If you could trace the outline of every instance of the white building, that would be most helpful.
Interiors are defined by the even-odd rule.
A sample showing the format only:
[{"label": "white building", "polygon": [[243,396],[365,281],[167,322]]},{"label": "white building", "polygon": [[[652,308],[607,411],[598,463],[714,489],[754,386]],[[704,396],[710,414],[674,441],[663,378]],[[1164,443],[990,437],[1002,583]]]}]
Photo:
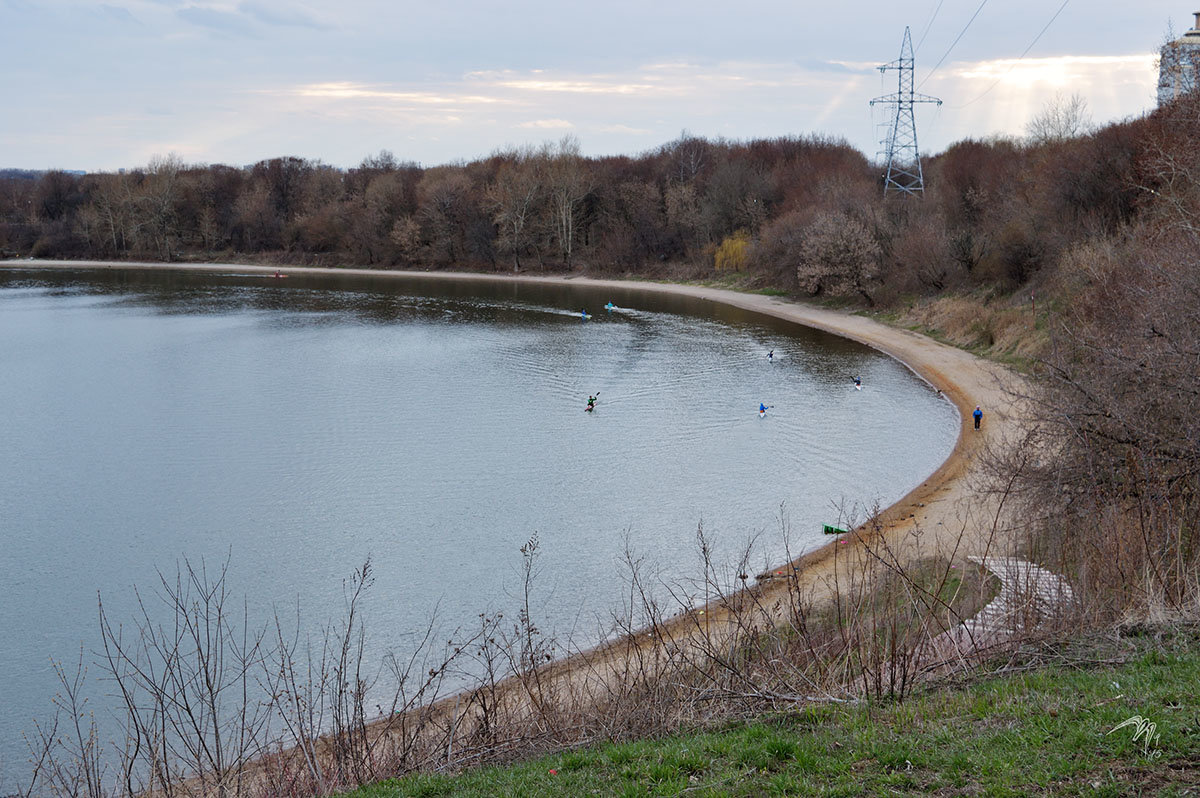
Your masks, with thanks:
[{"label": "white building", "polygon": [[1197,88],[1197,79],[1200,74],[1200,12],[1194,12],[1195,24],[1178,39],[1163,46],[1160,52],[1160,71],[1157,96],[1158,102],[1161,105]]}]

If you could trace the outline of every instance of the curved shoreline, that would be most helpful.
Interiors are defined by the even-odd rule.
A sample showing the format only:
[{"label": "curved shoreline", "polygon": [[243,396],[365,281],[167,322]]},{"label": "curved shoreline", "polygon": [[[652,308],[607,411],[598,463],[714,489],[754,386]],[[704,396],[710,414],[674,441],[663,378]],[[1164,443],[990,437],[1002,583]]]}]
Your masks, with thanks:
[{"label": "curved shoreline", "polygon": [[[896,359],[937,390],[941,391],[957,409],[960,419],[958,439],[946,460],[917,486],[876,516],[877,524],[886,530],[922,524],[926,529],[939,526],[966,532],[968,540],[980,537],[963,515],[970,515],[968,482],[976,469],[971,467],[976,455],[985,445],[1011,438],[1021,423],[1019,408],[1012,407],[1008,388],[1021,380],[1019,376],[1004,367],[916,333],[884,325],[866,317],[767,296],[699,286],[571,276],[520,275],[464,272],[410,271],[295,266],[284,267],[289,274],[368,276],[383,279],[428,278],[452,281],[520,282],[563,285],[576,284],[688,296],[735,307],[831,333],[864,344]],[[235,269],[240,272],[271,275],[278,267],[237,264],[34,260],[0,261],[0,268],[138,270],[225,272]],[[809,569],[828,556],[835,544],[831,543],[798,557],[791,564]],[[979,432],[972,429],[971,412],[977,404],[984,408],[984,425]],[[970,550],[959,555],[984,553]]]},{"label": "curved shoreline", "polygon": [[[1010,553],[996,534],[1004,501],[975,490],[976,477],[984,477],[979,452],[1015,440],[1025,420],[1023,407],[1013,403],[1010,391],[1021,383],[1020,376],[1005,368],[930,338],[845,312],[802,305],[772,297],[705,287],[564,276],[522,276],[443,272],[402,272],[356,269],[288,267],[288,274],[371,276],[376,278],[437,277],[449,280],[579,284],[691,296],[796,323],[854,340],[895,358],[952,401],[960,415],[959,435],[947,460],[906,495],[847,534],[760,575],[756,583],[736,590],[736,596],[757,595],[763,606],[785,606],[802,593],[812,601],[826,601],[840,593],[839,582],[851,560],[864,560],[868,541],[904,549],[904,558],[937,555],[957,562]],[[637,678],[642,657],[693,645],[713,644],[713,636],[735,613],[720,597],[653,624],[653,634],[616,634],[585,650],[567,646],[564,656],[537,668],[537,696],[524,681],[529,675],[515,674],[491,686],[490,700],[527,711],[539,709],[545,696],[559,696],[577,709],[591,707],[613,688]],[[31,269],[179,270],[273,274],[276,268],[235,264],[170,264],[79,261],[0,261],[0,268]],[[472,723],[476,696],[490,688],[479,686],[465,688],[404,712],[432,729],[447,728],[465,734]],[[395,731],[390,716],[368,721],[372,734],[389,735]],[[977,404],[985,410],[982,430],[974,431],[970,413]],[[249,763],[253,771],[265,765],[264,759]]]}]

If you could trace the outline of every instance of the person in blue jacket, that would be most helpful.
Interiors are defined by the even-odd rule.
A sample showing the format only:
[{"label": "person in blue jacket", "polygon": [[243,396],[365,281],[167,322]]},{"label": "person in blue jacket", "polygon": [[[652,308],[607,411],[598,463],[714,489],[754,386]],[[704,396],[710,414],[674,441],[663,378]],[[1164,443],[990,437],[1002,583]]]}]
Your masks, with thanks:
[{"label": "person in blue jacket", "polygon": [[766,405],[760,402],[760,406],[759,410],[760,414],[764,413],[768,409]]},{"label": "person in blue jacket", "polygon": [[977,406],[972,414],[974,419],[974,429],[979,431],[982,417],[983,414],[980,406]]}]

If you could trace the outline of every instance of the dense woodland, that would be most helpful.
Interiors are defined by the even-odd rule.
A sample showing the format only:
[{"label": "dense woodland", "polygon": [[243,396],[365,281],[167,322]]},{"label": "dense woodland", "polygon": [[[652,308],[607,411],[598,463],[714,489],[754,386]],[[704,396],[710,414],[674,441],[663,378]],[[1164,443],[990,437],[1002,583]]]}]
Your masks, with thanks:
[{"label": "dense woodland", "polygon": [[172,155],[120,174],[12,173],[0,179],[0,254],[9,256],[160,260],[260,259],[278,262],[394,268],[575,271],[642,276],[697,276],[714,269],[743,272],[761,284],[886,306],[903,296],[978,285],[1015,289],[1055,262],[1075,242],[1115,232],[1146,208],[1159,179],[1153,155],[1172,141],[1172,121],[1160,114],[1069,139],[1045,129],[1033,140],[963,141],[925,162],[928,194],[922,202],[884,201],[879,167],[842,141],[805,137],[735,142],[684,136],[640,157],[584,158],[572,138],[537,148],[509,149],[475,162],[423,168],[382,151],[349,171],[295,157],[274,158],[246,167],[186,165]]}]

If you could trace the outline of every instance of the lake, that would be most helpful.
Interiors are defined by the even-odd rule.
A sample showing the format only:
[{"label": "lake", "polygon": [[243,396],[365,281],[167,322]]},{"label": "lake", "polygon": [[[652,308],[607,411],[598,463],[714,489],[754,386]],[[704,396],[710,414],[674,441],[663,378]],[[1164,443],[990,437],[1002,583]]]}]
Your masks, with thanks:
[{"label": "lake", "polygon": [[[21,732],[48,713],[56,684],[50,661],[90,661],[97,646],[97,594],[115,622],[135,613],[134,585],[147,592],[184,559],[214,567],[229,560],[228,584],[258,620],[300,604],[302,623],[316,628],[341,610],[344,581],[370,556],[376,577],[365,604],[371,660],[411,647],[435,609],[444,630],[470,624],[481,612],[513,608],[520,585],[521,547],[535,532],[540,542],[535,602],[542,629],[585,645],[609,629],[625,583],[620,558],[625,545],[655,564],[663,582],[685,585],[700,572],[695,532],[701,524],[724,564],[754,541],[753,567],[764,568],[827,542],[819,527],[899,499],[948,456],[958,433],[957,411],[900,363],[856,343],[708,301],[621,288],[340,275],[267,278],[229,272],[0,269],[0,453],[0,772],[22,773]],[[584,412],[586,398],[599,392],[596,411]]]}]

